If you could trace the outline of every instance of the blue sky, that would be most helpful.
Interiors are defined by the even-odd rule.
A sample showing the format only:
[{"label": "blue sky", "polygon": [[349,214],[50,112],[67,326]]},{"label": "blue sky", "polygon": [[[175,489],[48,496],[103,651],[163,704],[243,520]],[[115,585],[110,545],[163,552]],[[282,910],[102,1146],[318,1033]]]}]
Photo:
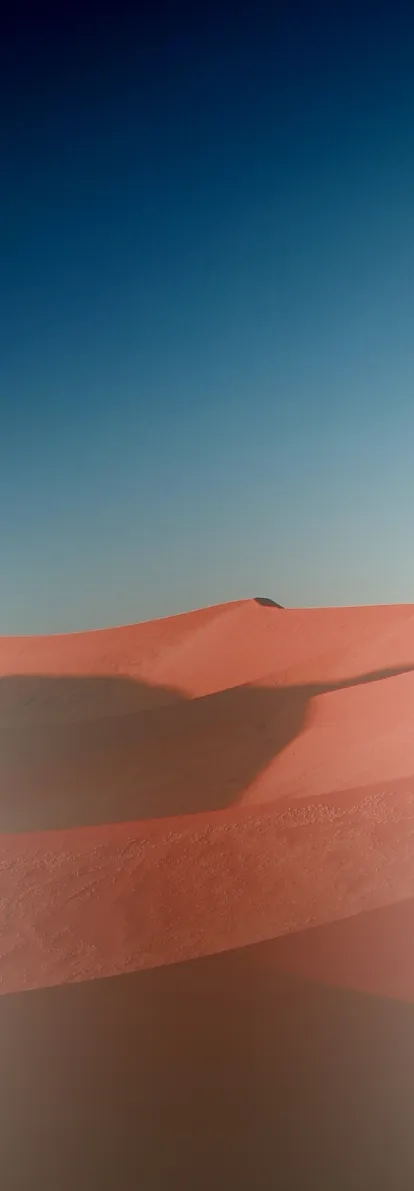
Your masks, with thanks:
[{"label": "blue sky", "polygon": [[414,126],[413,29],[396,4],[357,14],[356,6],[289,6],[255,16],[252,8],[223,23],[218,7],[191,19],[183,7],[162,23],[124,21],[120,7],[96,24],[58,17],[45,29],[22,19],[4,39],[0,90],[4,119],[1,129],[0,405],[0,527],[1,531],[0,634],[67,631],[146,619],[235,598],[265,594],[286,605],[414,602],[413,512],[414,396]]}]

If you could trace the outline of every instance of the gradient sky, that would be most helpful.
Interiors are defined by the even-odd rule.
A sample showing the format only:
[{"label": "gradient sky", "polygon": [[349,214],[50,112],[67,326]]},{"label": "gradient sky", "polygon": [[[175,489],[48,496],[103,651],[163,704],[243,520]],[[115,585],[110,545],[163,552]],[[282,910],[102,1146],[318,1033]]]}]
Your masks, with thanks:
[{"label": "gradient sky", "polygon": [[94,19],[60,3],[32,20],[18,4],[3,28],[1,52],[0,463],[0,634],[75,630],[152,618],[222,601],[263,594],[285,605],[414,602],[414,24],[397,5],[342,6],[292,3],[232,10],[223,21],[219,7],[154,9],[151,22],[124,18],[121,5]]}]

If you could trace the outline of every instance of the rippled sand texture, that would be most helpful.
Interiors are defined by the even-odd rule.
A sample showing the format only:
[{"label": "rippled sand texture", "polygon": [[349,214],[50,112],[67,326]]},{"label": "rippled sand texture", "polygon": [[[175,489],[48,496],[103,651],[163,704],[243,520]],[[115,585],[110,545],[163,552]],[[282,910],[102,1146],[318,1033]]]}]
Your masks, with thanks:
[{"label": "rippled sand texture", "polygon": [[250,600],[145,624],[81,634],[0,640],[0,1004],[4,1044],[0,1081],[3,1103],[0,1158],[7,1188],[195,1188],[410,1187],[414,1185],[414,708],[414,606],[285,611],[267,601]]}]

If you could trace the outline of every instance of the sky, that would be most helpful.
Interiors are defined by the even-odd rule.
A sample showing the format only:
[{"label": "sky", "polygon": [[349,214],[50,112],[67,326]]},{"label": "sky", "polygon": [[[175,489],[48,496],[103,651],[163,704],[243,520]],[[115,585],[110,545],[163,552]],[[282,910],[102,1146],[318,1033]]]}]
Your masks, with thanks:
[{"label": "sky", "polygon": [[0,52],[0,634],[66,632],[150,619],[229,600],[265,595],[286,606],[414,602],[414,58],[414,20],[407,5],[295,4],[232,6],[151,6],[151,16],[114,6],[65,5],[12,5],[5,19]]}]

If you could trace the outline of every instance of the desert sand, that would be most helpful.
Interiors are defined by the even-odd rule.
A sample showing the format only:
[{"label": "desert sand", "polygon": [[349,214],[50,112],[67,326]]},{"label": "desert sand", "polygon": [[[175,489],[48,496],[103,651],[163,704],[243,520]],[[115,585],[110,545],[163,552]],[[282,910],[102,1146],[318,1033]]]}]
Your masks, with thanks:
[{"label": "desert sand", "polygon": [[[0,638],[0,1007],[5,1045],[1,1084],[4,1105],[1,1141],[7,1187],[268,1187],[336,1187],[413,1186],[414,1018],[414,606],[305,610],[281,608],[265,600],[248,600],[144,624],[47,638]],[[378,1130],[388,1151],[378,1152]]]}]

